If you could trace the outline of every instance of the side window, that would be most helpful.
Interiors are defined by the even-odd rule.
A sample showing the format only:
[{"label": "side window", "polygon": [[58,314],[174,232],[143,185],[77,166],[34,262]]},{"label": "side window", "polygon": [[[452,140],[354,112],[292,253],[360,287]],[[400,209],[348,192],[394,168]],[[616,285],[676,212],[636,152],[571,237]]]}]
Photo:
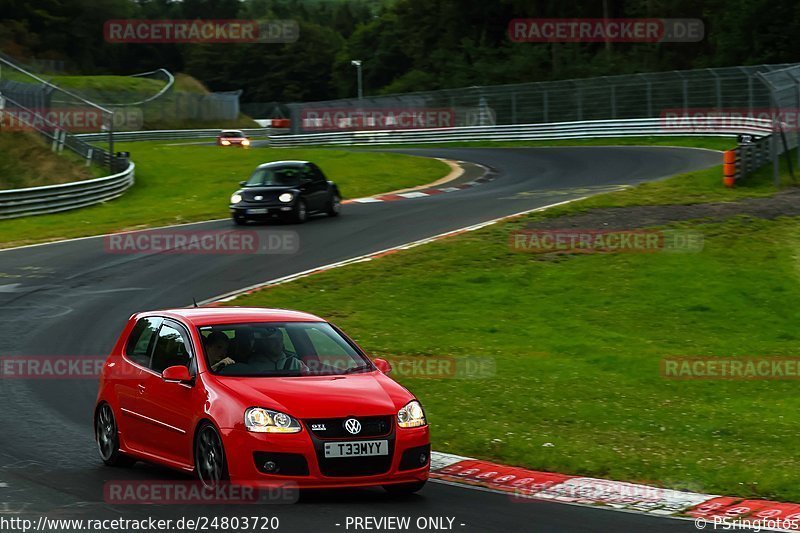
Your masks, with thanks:
[{"label": "side window", "polygon": [[125,349],[125,353],[128,358],[134,362],[145,367],[149,367],[150,363],[150,356],[157,332],[162,320],[161,318],[155,317],[141,318],[135,325],[128,339]]},{"label": "side window", "polygon": [[183,333],[169,324],[165,324],[160,328],[153,355],[151,368],[157,372],[163,372],[163,370],[171,366],[183,366],[190,367],[191,358],[186,339]]},{"label": "side window", "polygon": [[316,181],[325,181],[325,177],[321,170],[315,164],[311,164],[310,163],[309,168],[311,171],[311,175],[313,180]]},{"label": "side window", "polygon": [[316,177],[313,171],[310,166],[304,166],[300,173],[301,180],[305,181],[307,180],[312,181],[316,181]]}]

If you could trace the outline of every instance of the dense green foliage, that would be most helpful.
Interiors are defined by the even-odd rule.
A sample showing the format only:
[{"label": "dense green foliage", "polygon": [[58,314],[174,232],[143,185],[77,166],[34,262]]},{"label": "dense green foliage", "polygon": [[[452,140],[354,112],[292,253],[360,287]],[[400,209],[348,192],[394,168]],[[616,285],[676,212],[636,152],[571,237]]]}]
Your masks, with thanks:
[{"label": "dense green foliage", "polygon": [[[183,0],[0,0],[0,47],[5,53],[24,58],[34,57],[67,60],[77,73],[128,73],[159,67],[188,72],[202,80],[213,90],[245,89],[243,101],[291,101],[328,99],[355,95],[355,74],[350,59],[363,59],[365,94],[584,77],[635,72],[796,61],[800,54],[792,39],[800,32],[800,4],[791,0],[633,0],[581,2],[546,0]],[[507,36],[508,21],[519,17],[601,17],[605,14],[612,18],[641,17],[701,18],[705,23],[706,39],[694,44],[512,43]],[[167,19],[295,19],[300,25],[300,40],[289,44],[213,44],[177,45],[109,44],[104,42],[103,25],[106,20],[126,18]]]}]

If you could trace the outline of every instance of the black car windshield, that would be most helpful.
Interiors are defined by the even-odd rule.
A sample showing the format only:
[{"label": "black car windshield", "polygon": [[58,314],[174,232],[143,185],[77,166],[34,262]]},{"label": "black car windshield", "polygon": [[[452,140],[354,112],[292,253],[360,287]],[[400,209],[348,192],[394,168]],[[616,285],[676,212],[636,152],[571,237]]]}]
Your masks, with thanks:
[{"label": "black car windshield", "polygon": [[241,138],[245,137],[244,133],[241,131],[236,131],[230,130],[232,131],[224,131],[221,133],[221,137],[226,138]]},{"label": "black car windshield", "polygon": [[344,375],[374,370],[372,363],[364,356],[334,328],[326,322],[270,322],[263,323],[228,324],[200,327],[198,332],[202,335],[207,366],[214,375],[249,377],[266,377],[316,375]]},{"label": "black car windshield", "polygon": [[298,185],[301,181],[302,168],[297,166],[285,166],[281,167],[272,167],[258,168],[247,181],[245,185],[250,187],[257,186],[289,186]]}]

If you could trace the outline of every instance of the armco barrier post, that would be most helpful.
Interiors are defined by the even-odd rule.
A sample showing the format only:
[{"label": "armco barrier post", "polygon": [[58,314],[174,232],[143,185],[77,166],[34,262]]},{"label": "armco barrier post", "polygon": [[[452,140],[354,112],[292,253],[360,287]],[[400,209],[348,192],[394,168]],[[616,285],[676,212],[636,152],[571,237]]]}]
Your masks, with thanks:
[{"label": "armco barrier post", "polygon": [[737,152],[739,149],[729,150],[724,152],[723,159],[723,182],[725,186],[730,188],[734,186],[736,178],[737,156]]}]

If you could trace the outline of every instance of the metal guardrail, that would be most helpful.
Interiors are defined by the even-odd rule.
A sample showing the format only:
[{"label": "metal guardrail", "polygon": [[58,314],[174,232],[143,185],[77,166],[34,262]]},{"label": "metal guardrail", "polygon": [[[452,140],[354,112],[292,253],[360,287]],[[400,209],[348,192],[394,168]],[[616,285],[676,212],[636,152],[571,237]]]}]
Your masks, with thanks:
[{"label": "metal guardrail", "polygon": [[[731,126],[720,125],[720,121],[712,117],[707,119],[693,118],[693,126],[678,126],[670,124],[661,118],[584,121],[542,124],[510,125],[404,130],[352,131],[328,133],[291,134],[272,128],[242,129],[249,137],[267,139],[270,146],[330,145],[362,145],[436,143],[478,141],[546,140],[638,136],[673,136],[677,135],[712,136],[746,134],[760,136],[769,135],[772,130],[770,121],[761,119],[750,119]],[[172,140],[207,138],[216,137],[221,129],[196,129],[192,130],[163,130],[113,133],[115,141]],[[76,136],[86,142],[103,141],[106,134],[80,134]]]},{"label": "metal guardrail", "polygon": [[367,131],[281,135],[269,135],[269,146],[293,146],[313,144],[348,145],[414,144],[454,142],[487,141],[544,140],[639,136],[673,136],[677,135],[710,136],[749,134],[759,136],[769,135],[772,131],[771,121],[760,119],[748,119],[734,125],[726,125],[713,118],[694,119],[691,126],[672,124],[661,118],[603,120],[521,125],[505,125],[432,129]]},{"label": "metal guardrail", "polygon": [[109,176],[69,183],[37,187],[0,191],[0,219],[14,218],[24,216],[55,213],[79,208],[103,202],[119,197],[134,183],[135,166],[132,161],[124,171]]},{"label": "metal guardrail", "polygon": [[[123,142],[130,141],[202,139],[215,138],[222,130],[220,127],[215,129],[159,130],[140,131],[122,132],[115,132],[113,137],[115,141]],[[265,138],[276,131],[270,128],[249,128],[247,129],[239,129],[252,138]],[[107,136],[107,134],[101,133],[77,134],[76,137],[87,142],[94,142],[103,141]],[[238,128],[226,128],[229,129],[236,129]]]}]

